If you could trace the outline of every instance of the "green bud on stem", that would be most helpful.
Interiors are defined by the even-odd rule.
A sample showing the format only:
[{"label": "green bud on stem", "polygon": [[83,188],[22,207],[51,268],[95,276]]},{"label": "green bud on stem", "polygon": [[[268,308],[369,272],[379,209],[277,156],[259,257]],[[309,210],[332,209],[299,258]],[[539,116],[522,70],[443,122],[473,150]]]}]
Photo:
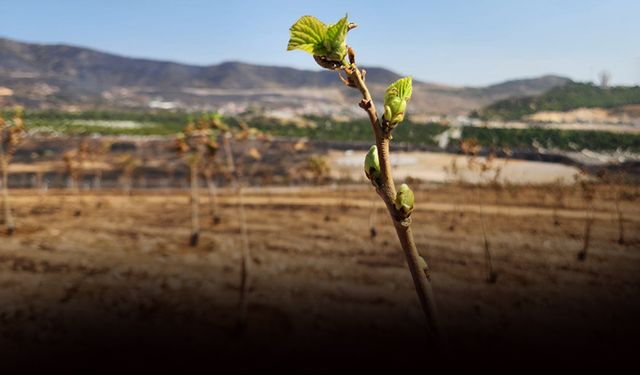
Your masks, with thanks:
[{"label": "green bud on stem", "polygon": [[422,269],[424,271],[428,269],[427,264],[425,260],[422,256],[418,256],[418,261],[421,271]]},{"label": "green bud on stem", "polygon": [[411,98],[412,92],[412,77],[406,77],[400,79],[389,86],[386,91],[384,97],[384,112],[383,119],[393,128],[399,123],[404,120],[404,118],[407,102]]},{"label": "green bud on stem", "polygon": [[410,215],[413,210],[414,206],[414,194],[407,184],[402,184],[399,189],[396,195],[395,203],[395,207],[406,217]]},{"label": "green bud on stem", "polygon": [[364,170],[367,178],[373,182],[376,182],[381,176],[380,166],[377,147],[376,145],[372,145],[365,157],[364,166]]}]

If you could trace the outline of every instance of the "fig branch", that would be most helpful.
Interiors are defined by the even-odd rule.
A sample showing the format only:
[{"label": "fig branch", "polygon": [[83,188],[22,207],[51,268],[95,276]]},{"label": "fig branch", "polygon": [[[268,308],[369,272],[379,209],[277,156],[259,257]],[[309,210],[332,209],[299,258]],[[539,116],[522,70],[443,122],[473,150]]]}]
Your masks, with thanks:
[{"label": "fig branch", "polygon": [[385,204],[392,220],[410,270],[416,291],[427,321],[427,327],[431,338],[437,342],[441,335],[431,283],[430,271],[425,260],[418,253],[411,227],[411,215],[414,203],[414,194],[405,183],[396,191],[390,159],[390,145],[393,129],[403,121],[407,104],[412,92],[412,77],[402,78],[390,85],[384,95],[384,114],[380,118],[370,92],[365,82],[366,71],[357,67],[355,51],[346,44],[346,33],[355,28],[356,24],[348,22],[346,16],[333,25],[326,25],[313,16],[303,16],[290,28],[291,36],[287,50],[300,49],[313,55],[314,59],[321,67],[338,72],[339,79],[347,86],[356,89],[363,95],[358,105],[367,113],[376,141],[365,157],[364,168],[366,175]]}]

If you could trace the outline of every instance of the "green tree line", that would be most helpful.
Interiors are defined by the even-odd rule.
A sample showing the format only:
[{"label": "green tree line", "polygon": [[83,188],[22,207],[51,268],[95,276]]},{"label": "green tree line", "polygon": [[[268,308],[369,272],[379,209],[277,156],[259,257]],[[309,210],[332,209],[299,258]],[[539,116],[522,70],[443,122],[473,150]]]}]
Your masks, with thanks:
[{"label": "green tree line", "polygon": [[[189,118],[197,118],[203,113],[171,112],[167,111],[149,112],[135,112],[100,110],[70,113],[58,111],[25,111],[25,122],[28,129],[44,129],[63,134],[141,135],[173,135],[182,129]],[[463,127],[462,138],[475,138],[485,147],[495,146],[499,147],[506,146],[514,148],[532,148],[533,143],[537,141],[544,146],[567,150],[587,148],[600,151],[622,149],[640,153],[640,135],[595,131],[587,131],[548,129],[537,127],[519,129]],[[371,125],[364,119],[337,121],[325,117],[307,116],[301,124],[277,119],[255,116],[245,120],[251,126],[275,136],[296,138],[305,137],[311,140],[344,141],[368,141],[371,136]],[[409,118],[394,130],[394,141],[423,146],[433,146],[437,144],[434,137],[448,129],[447,125],[436,123],[415,123]],[[119,128],[83,123],[95,121],[133,121],[144,125],[138,128]],[[242,119],[238,117],[225,117],[226,122],[233,127],[238,127]]]},{"label": "green tree line", "polygon": [[531,149],[536,142],[547,148],[557,148],[563,150],[580,150],[585,148],[596,151],[611,151],[619,149],[636,152],[640,152],[640,135],[597,131],[578,131],[554,129],[549,129],[534,127],[522,129],[469,127],[463,127],[462,138],[475,138],[483,147],[501,147],[508,146],[512,148]]},{"label": "green tree line", "polygon": [[605,88],[589,83],[583,83],[571,82],[564,86],[554,88],[539,96],[533,96],[513,98],[498,101],[478,111],[472,113],[471,116],[487,120],[492,119],[515,120],[521,119],[525,116],[540,111],[567,111],[579,108],[612,108],[630,104],[640,104],[640,86],[620,86]]}]

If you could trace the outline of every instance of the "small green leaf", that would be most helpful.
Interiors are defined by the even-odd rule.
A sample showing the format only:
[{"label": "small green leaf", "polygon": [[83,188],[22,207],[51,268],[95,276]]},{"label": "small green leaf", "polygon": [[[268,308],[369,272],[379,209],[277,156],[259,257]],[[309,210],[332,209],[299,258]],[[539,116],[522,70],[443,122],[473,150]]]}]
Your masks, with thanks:
[{"label": "small green leaf", "polygon": [[377,146],[373,145],[368,152],[365,158],[364,165],[364,170],[367,178],[373,181],[379,179],[381,175],[379,159],[378,155]]},{"label": "small green leaf", "polygon": [[290,39],[288,45],[287,50],[292,50],[299,49],[307,52],[313,55],[325,55],[327,51],[323,43],[327,36],[327,26],[315,17],[311,16],[303,16],[292,25],[290,29]]},{"label": "small green leaf", "polygon": [[409,216],[413,210],[414,204],[414,195],[412,191],[407,184],[402,184],[396,195],[395,205],[398,210],[402,212],[404,216]]},{"label": "small green leaf", "polygon": [[407,102],[411,97],[412,93],[412,77],[406,77],[398,80],[389,86],[386,91],[384,97],[384,110],[385,108],[384,118],[390,123],[392,127],[402,121],[403,121]]},{"label": "small green leaf", "polygon": [[346,40],[346,35],[348,31],[348,24],[347,17],[346,15],[335,24],[329,26],[327,30],[324,46],[328,53],[327,59],[331,60],[335,60],[339,61],[343,60],[347,53]]},{"label": "small green leaf", "polygon": [[405,77],[398,80],[389,86],[385,94],[385,101],[388,95],[396,96],[403,100],[410,100],[412,93],[412,78],[410,75],[409,77]]}]

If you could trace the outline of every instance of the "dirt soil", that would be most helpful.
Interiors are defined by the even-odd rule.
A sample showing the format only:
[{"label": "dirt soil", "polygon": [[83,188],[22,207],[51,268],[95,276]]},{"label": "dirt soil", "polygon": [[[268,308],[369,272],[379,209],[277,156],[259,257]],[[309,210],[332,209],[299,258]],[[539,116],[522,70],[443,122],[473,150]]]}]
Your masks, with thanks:
[{"label": "dirt soil", "polygon": [[[413,225],[419,250],[432,267],[434,290],[447,341],[436,350],[424,341],[424,320],[401,249],[388,217],[370,188],[250,189],[245,197],[252,266],[247,330],[236,331],[241,245],[237,195],[224,189],[220,196],[221,224],[211,224],[204,190],[201,205],[202,234],[198,246],[189,247],[190,217],[187,191],[137,191],[129,198],[116,191],[89,192],[76,196],[60,191],[13,191],[12,200],[18,231],[12,236],[0,235],[0,354],[7,363],[24,366],[61,364],[81,369],[149,369],[151,365],[184,368],[187,364],[206,363],[215,368],[225,363],[241,367],[264,368],[296,366],[312,370],[345,359],[354,369],[383,364],[428,368],[436,363],[454,367],[513,363],[520,368],[543,367],[552,360],[573,366],[621,363],[634,357],[640,332],[640,213],[638,187],[629,187],[621,206],[624,217],[625,243],[619,244],[615,206],[608,187],[597,188],[591,239],[586,261],[576,259],[583,244],[585,210],[579,192],[568,190],[562,206],[556,210],[550,189],[513,186],[510,191],[447,185],[417,190]],[[488,284],[480,219],[484,217],[497,282]],[[377,234],[371,238],[370,221]]]}]

